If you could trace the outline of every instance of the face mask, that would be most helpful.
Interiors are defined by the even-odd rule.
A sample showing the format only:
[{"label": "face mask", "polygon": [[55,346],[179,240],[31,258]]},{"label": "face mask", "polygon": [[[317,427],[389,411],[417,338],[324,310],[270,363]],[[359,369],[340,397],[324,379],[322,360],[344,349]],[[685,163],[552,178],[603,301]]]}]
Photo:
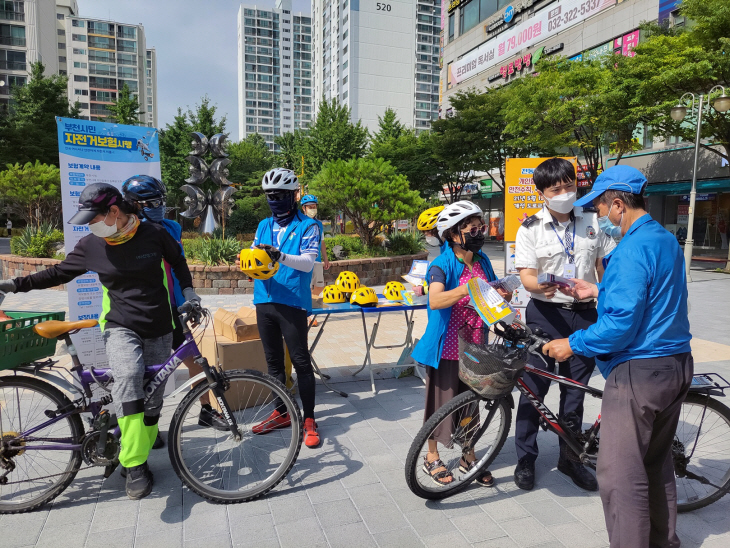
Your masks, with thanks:
[{"label": "face mask", "polygon": [[548,208],[558,213],[566,214],[571,212],[574,206],[573,205],[576,200],[576,192],[571,192],[569,193],[561,194],[553,198],[548,198],[543,196]]},{"label": "face mask", "polygon": [[164,205],[156,208],[152,208],[144,207],[142,210],[144,217],[150,221],[157,223],[161,223],[164,218],[165,207]]},{"label": "face mask", "polygon": [[286,226],[290,223],[296,212],[294,208],[294,197],[292,192],[292,195],[280,200],[267,200],[275,220],[281,226]]},{"label": "face mask", "polygon": [[609,236],[615,239],[620,239],[622,236],[621,229],[621,225],[623,218],[623,212],[621,215],[621,219],[618,226],[614,225],[612,221],[610,220],[609,215],[604,216],[597,219],[599,228],[601,230]]},{"label": "face mask", "polygon": [[105,224],[106,217],[108,216],[108,212],[104,219],[104,220],[91,224],[89,224],[89,228],[92,233],[97,236],[103,238],[108,238],[119,232],[115,222],[112,226]]},{"label": "face mask", "polygon": [[439,247],[441,246],[441,242],[439,238],[435,236],[426,236],[425,239],[428,245],[434,247]]},{"label": "face mask", "polygon": [[485,239],[484,235],[480,234],[476,236],[472,236],[471,234],[466,234],[465,236],[462,232],[462,247],[467,251],[474,253],[476,253],[481,250],[484,245]]},{"label": "face mask", "polygon": [[308,217],[313,219],[314,218],[316,217],[318,211],[317,208],[308,208],[305,212]]}]

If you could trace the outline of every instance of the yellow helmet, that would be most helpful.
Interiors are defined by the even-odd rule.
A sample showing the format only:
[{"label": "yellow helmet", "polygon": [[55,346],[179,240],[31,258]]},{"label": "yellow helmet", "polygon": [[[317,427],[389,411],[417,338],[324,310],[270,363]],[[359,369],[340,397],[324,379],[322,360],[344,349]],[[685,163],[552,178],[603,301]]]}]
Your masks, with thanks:
[{"label": "yellow helmet", "polygon": [[337,285],[332,284],[326,286],[323,291],[323,299],[324,303],[345,303],[347,300],[344,294]]},{"label": "yellow helmet", "polygon": [[363,286],[353,291],[353,292],[350,298],[350,303],[360,305],[360,306],[373,305],[377,304],[378,300],[377,296],[374,290],[368,287]]},{"label": "yellow helmet", "polygon": [[430,208],[421,213],[418,218],[417,222],[417,226],[418,230],[423,231],[433,230],[436,226],[438,215],[446,206],[435,206],[437,207]]},{"label": "yellow helmet", "polygon": [[339,275],[335,283],[341,290],[344,293],[350,294],[351,293],[360,287],[360,282],[358,276],[354,273],[350,271],[342,271]]},{"label": "yellow helmet", "polygon": [[252,249],[243,249],[240,254],[240,269],[251,278],[259,280],[265,280],[274,276],[279,268],[279,263],[273,261],[266,251],[262,249],[254,248]]},{"label": "yellow helmet", "polygon": [[405,286],[401,283],[397,281],[391,281],[386,284],[384,291],[384,295],[388,300],[395,301],[399,301],[403,299],[402,292],[406,290]]}]

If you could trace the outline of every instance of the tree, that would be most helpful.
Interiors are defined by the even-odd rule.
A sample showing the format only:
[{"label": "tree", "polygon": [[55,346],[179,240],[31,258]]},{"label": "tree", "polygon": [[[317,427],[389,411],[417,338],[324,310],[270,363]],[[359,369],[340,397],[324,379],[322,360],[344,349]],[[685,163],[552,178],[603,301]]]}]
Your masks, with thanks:
[{"label": "tree", "polygon": [[0,194],[4,197],[6,204],[15,215],[21,218],[29,225],[38,227],[42,222],[58,221],[60,213],[59,203],[61,199],[60,182],[60,171],[57,166],[44,164],[37,160],[35,163],[28,162],[23,165],[18,163],[7,165],[7,169],[0,173]]},{"label": "tree", "polygon": [[276,157],[269,149],[264,138],[258,134],[250,134],[242,141],[230,144],[228,148],[229,157],[232,162],[229,166],[230,179],[239,189],[237,196],[258,196],[262,195],[261,181],[264,173],[274,167]]},{"label": "tree", "polygon": [[325,205],[341,211],[353,222],[356,231],[366,246],[372,246],[375,237],[381,230],[382,225],[398,219],[413,218],[423,206],[423,200],[419,197],[417,192],[410,189],[406,177],[397,173],[395,169],[386,161],[380,158],[353,158],[348,160],[336,160],[326,164],[311,183],[313,191]]},{"label": "tree", "polygon": [[112,113],[111,120],[119,124],[132,125],[139,125],[140,106],[137,97],[132,94],[126,81],[122,87],[112,105],[106,107]]},{"label": "tree", "polygon": [[378,116],[379,124],[378,131],[372,136],[371,143],[371,148],[387,143],[392,139],[397,139],[407,132],[406,128],[397,118],[396,112],[392,108],[388,107],[382,117]]},{"label": "tree", "polygon": [[41,62],[31,63],[29,80],[26,85],[15,87],[11,90],[11,100],[8,113],[0,119],[0,166],[15,162],[22,164],[38,161],[47,164],[59,165],[58,136],[56,117],[78,117],[79,110],[77,102],[73,107],[69,104],[67,93],[67,77],[58,75],[46,77],[44,73],[44,66]]},{"label": "tree", "polygon": [[302,159],[304,155],[304,142],[306,139],[306,133],[302,130],[298,129],[292,132],[288,132],[280,136],[275,137],[274,141],[279,146],[278,161],[278,166],[293,170],[297,173],[301,174],[302,170]]}]

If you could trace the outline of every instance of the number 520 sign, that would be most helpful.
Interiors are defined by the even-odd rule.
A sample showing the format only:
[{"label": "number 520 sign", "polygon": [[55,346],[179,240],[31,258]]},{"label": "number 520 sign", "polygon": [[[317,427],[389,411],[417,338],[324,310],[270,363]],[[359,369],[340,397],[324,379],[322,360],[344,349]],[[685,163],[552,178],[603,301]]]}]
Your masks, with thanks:
[{"label": "number 520 sign", "polygon": [[391,10],[391,6],[390,4],[382,3],[378,2],[377,4],[376,2],[376,11],[383,11],[390,12]]}]

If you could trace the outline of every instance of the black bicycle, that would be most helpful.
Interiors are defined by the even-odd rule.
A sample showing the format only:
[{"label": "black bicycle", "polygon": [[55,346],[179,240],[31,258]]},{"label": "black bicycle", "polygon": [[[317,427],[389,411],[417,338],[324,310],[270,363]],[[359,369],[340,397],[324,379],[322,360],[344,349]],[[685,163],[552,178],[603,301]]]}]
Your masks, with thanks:
[{"label": "black bicycle", "polygon": [[[442,499],[462,491],[492,463],[504,445],[511,427],[514,402],[511,392],[514,387],[529,400],[540,415],[542,429],[556,433],[577,454],[583,464],[595,469],[600,441],[600,415],[589,429],[575,432],[561,417],[557,417],[527,386],[521,376],[526,372],[580,390],[596,398],[602,398],[602,391],[550,372],[535,368],[525,363],[528,352],[540,355],[539,350],[549,341],[539,332],[533,333],[522,323],[507,325],[502,323],[495,326],[496,341],[486,346],[486,329],[481,333],[460,331],[459,349],[460,377],[472,390],[458,395],[435,412],[416,435],[408,453],[405,470],[407,484],[414,494],[425,499]],[[722,396],[730,384],[717,373],[695,374],[691,386],[683,405],[673,445],[673,457],[678,495],[678,512],[687,512],[706,506],[722,498],[730,489],[730,409],[712,396]],[[435,480],[424,466],[429,440],[436,440],[440,458],[453,477],[451,483],[443,484]],[[473,450],[476,454],[477,464],[467,469],[458,462]]]},{"label": "black bicycle", "polygon": [[[217,503],[237,503],[254,499],[273,489],[289,472],[297,459],[302,444],[302,423],[299,407],[284,385],[272,377],[256,371],[238,370],[221,371],[202,357],[195,339],[187,325],[198,326],[201,338],[211,314],[197,303],[187,302],[180,309],[185,339],[165,364],[147,366],[144,375],[144,389],[147,399],[163,388],[163,383],[187,357],[193,357],[203,370],[170,395],[188,391],[175,411],[169,428],[168,447],[171,464],[184,484],[202,497]],[[106,478],[117,468],[120,449],[120,430],[105,407],[113,402],[108,386],[114,380],[109,368],[83,367],[68,335],[97,324],[96,319],[76,322],[53,321],[37,323],[32,329],[41,337],[65,340],[73,362],[71,370],[55,368],[53,359],[21,365],[0,378],[0,514],[26,512],[37,508],[55,498],[68,487],[82,467],[100,467]],[[291,419],[291,427],[277,430],[266,435],[254,435],[252,428],[270,416],[279,399]],[[200,424],[201,396],[209,394],[210,403],[219,409],[228,425],[223,431]],[[82,413],[88,422],[85,428]]]}]

